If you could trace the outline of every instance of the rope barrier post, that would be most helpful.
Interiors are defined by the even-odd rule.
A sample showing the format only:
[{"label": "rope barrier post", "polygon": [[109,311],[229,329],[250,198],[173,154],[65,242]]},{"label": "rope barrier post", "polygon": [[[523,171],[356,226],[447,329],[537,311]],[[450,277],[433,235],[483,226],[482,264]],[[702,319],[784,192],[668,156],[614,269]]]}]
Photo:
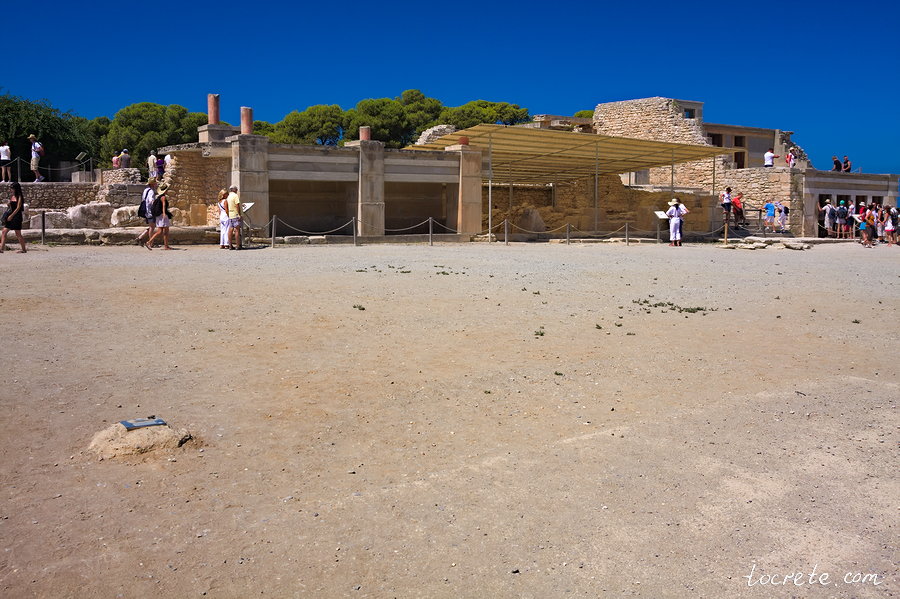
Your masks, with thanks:
[{"label": "rope barrier post", "polygon": [[16,159],[17,173],[17,181],[21,183],[22,182],[21,169],[21,165],[22,161],[21,159],[17,157]]},{"label": "rope barrier post", "polygon": [[726,218],[724,226],[724,244],[727,245],[728,241],[728,228],[729,220],[726,212]]},{"label": "rope barrier post", "polygon": [[508,238],[509,224],[508,219],[504,219],[504,242],[508,247]]},{"label": "rope barrier post", "polygon": [[358,246],[357,233],[357,218],[354,216],[351,221],[353,234],[353,242],[354,246]]},{"label": "rope barrier post", "polygon": [[630,245],[629,232],[629,224],[626,220],[625,227],[625,234],[626,246]]},{"label": "rope barrier post", "polygon": [[432,217],[429,216],[428,220],[429,232],[429,245],[433,247],[433,221]]},{"label": "rope barrier post", "polygon": [[570,229],[571,225],[567,221],[566,226],[566,245],[570,245]]},{"label": "rope barrier post", "polygon": [[657,244],[661,243],[660,238],[660,219],[657,219],[656,226],[656,236]]},{"label": "rope barrier post", "polygon": [[41,215],[41,245],[45,245],[46,216],[46,210],[42,210]]},{"label": "rope barrier post", "polygon": [[275,247],[276,229],[276,224],[277,216],[273,215],[271,222],[271,247],[273,248]]}]

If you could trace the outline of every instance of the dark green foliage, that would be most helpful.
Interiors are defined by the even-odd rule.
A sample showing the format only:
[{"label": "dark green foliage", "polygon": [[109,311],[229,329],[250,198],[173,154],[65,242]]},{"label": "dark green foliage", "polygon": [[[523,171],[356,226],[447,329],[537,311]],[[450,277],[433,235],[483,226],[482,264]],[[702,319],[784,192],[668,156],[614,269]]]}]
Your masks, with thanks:
[{"label": "dark green foliage", "polygon": [[583,110],[575,113],[573,116],[577,118],[593,118],[594,112],[593,110]]},{"label": "dark green foliage", "polygon": [[44,146],[47,158],[53,163],[62,160],[74,160],[75,156],[82,151],[93,154],[96,159],[99,138],[97,134],[99,130],[92,127],[91,121],[54,108],[45,100],[33,101],[7,94],[0,95],[0,142],[9,141],[13,156],[30,160],[30,143],[26,136],[33,133]]},{"label": "dark green foliage", "polygon": [[459,129],[463,129],[484,123],[489,123],[511,125],[518,124],[529,120],[528,110],[517,105],[504,102],[492,102],[481,100],[475,100],[458,107],[449,107],[444,109],[439,116],[439,122],[454,125]]},{"label": "dark green foliage", "polygon": [[145,102],[130,105],[118,111],[112,121],[107,134],[101,141],[101,160],[108,165],[114,153],[127,148],[132,156],[132,166],[142,167],[152,151],[165,146],[196,142],[198,138],[197,128],[207,122],[207,115],[198,112],[190,113],[185,107],[177,105],[164,106],[159,104]]},{"label": "dark green foliage", "polygon": [[347,114],[337,105],[314,105],[301,112],[294,111],[289,114],[280,122],[273,126],[273,130],[269,137],[274,143],[318,145],[337,145],[341,139],[346,126]]}]

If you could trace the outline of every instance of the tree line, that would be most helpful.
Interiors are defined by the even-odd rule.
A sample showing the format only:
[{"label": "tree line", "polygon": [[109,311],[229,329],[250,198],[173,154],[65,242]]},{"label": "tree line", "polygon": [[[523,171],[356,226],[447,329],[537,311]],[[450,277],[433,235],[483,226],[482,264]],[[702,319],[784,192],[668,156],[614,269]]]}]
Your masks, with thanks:
[{"label": "tree line", "polygon": [[[27,135],[34,133],[43,144],[51,161],[71,160],[83,150],[102,166],[110,166],[113,155],[126,148],[132,156],[134,166],[143,166],[150,153],[160,147],[197,142],[197,127],[207,123],[207,114],[199,112],[190,112],[183,106],[141,102],[124,107],[111,118],[99,117],[90,120],[55,108],[46,100],[35,101],[6,94],[0,96],[0,141],[9,141],[15,156],[27,159],[31,156]],[[294,110],[277,123],[254,121],[254,134],[268,136],[273,143],[339,146],[347,140],[357,139],[360,126],[370,126],[372,139],[384,142],[387,147],[400,148],[412,144],[424,130],[438,124],[450,124],[461,130],[482,123],[517,124],[529,120],[529,110],[512,103],[477,100],[455,107],[444,106],[442,102],[413,89],[404,91],[399,97],[360,100],[354,108],[346,110],[337,105],[313,105],[302,111]]]}]

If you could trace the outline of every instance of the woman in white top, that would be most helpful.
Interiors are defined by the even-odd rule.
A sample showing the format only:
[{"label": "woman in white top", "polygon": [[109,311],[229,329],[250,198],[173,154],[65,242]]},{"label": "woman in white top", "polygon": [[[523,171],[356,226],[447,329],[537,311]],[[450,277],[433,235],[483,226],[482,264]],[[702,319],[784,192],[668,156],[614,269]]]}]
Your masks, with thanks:
[{"label": "woman in white top", "polygon": [[683,214],[679,206],[680,202],[676,199],[672,199],[668,204],[670,207],[665,214],[669,217],[670,233],[670,246],[682,246],[681,237],[681,218]]},{"label": "woman in white top", "polygon": [[217,204],[219,212],[220,240],[220,249],[229,249],[228,230],[228,221],[229,223],[228,209],[226,199],[228,195],[228,191],[224,189],[221,189],[218,195],[218,200]]},{"label": "woman in white top", "polygon": [[10,163],[11,163],[11,150],[7,141],[3,141],[0,145],[0,172],[2,172],[2,182],[12,182]]}]

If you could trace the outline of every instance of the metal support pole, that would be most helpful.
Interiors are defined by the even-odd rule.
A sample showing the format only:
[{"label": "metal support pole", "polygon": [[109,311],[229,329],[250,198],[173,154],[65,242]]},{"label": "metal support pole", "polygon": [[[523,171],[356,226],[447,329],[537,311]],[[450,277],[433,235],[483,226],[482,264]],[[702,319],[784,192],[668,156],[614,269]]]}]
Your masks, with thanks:
[{"label": "metal support pole", "polygon": [[490,243],[492,240],[492,182],[492,178],[489,178],[488,197],[488,242]]},{"label": "metal support pole", "polygon": [[276,226],[277,216],[273,215],[271,223],[271,247],[274,248],[275,246],[276,230]]},{"label": "metal support pole", "polygon": [[17,181],[21,183],[22,182],[21,169],[21,165],[22,161],[21,159],[17,157],[16,161],[17,165]]},{"label": "metal support pole", "polygon": [[716,158],[714,155],[713,160],[713,164],[712,183],[712,187],[711,194],[714,195],[716,194],[716,185],[715,180],[716,182]]},{"label": "metal support pole", "polygon": [[433,221],[432,217],[429,216],[428,221],[429,234],[428,232],[429,239],[429,245],[433,247]]},{"label": "metal support pole", "polygon": [[626,246],[630,245],[629,232],[629,224],[626,220],[625,227],[625,234]]},{"label": "metal support pole", "polygon": [[656,238],[658,245],[661,241],[660,240],[660,219],[657,218],[656,227]]},{"label": "metal support pole", "polygon": [[508,219],[504,219],[504,242],[507,247],[509,243],[508,240],[509,223]]},{"label": "metal support pole", "polygon": [[41,216],[41,245],[45,245],[46,218],[46,211],[42,209]]},{"label": "metal support pole", "polygon": [[570,245],[570,223],[566,222],[566,245]]},{"label": "metal support pole", "polygon": [[728,241],[728,225],[729,221],[727,217],[727,212],[726,214],[726,218],[724,228],[724,244],[727,245]]},{"label": "metal support pole", "polygon": [[595,162],[594,185],[594,230],[596,233],[599,229],[599,146],[595,144]]},{"label": "metal support pole", "polygon": [[353,234],[353,242],[354,246],[358,246],[357,233],[357,217],[353,216],[351,221]]},{"label": "metal support pole", "polygon": [[670,185],[670,190],[674,195],[674,148],[671,153],[671,164]]}]

